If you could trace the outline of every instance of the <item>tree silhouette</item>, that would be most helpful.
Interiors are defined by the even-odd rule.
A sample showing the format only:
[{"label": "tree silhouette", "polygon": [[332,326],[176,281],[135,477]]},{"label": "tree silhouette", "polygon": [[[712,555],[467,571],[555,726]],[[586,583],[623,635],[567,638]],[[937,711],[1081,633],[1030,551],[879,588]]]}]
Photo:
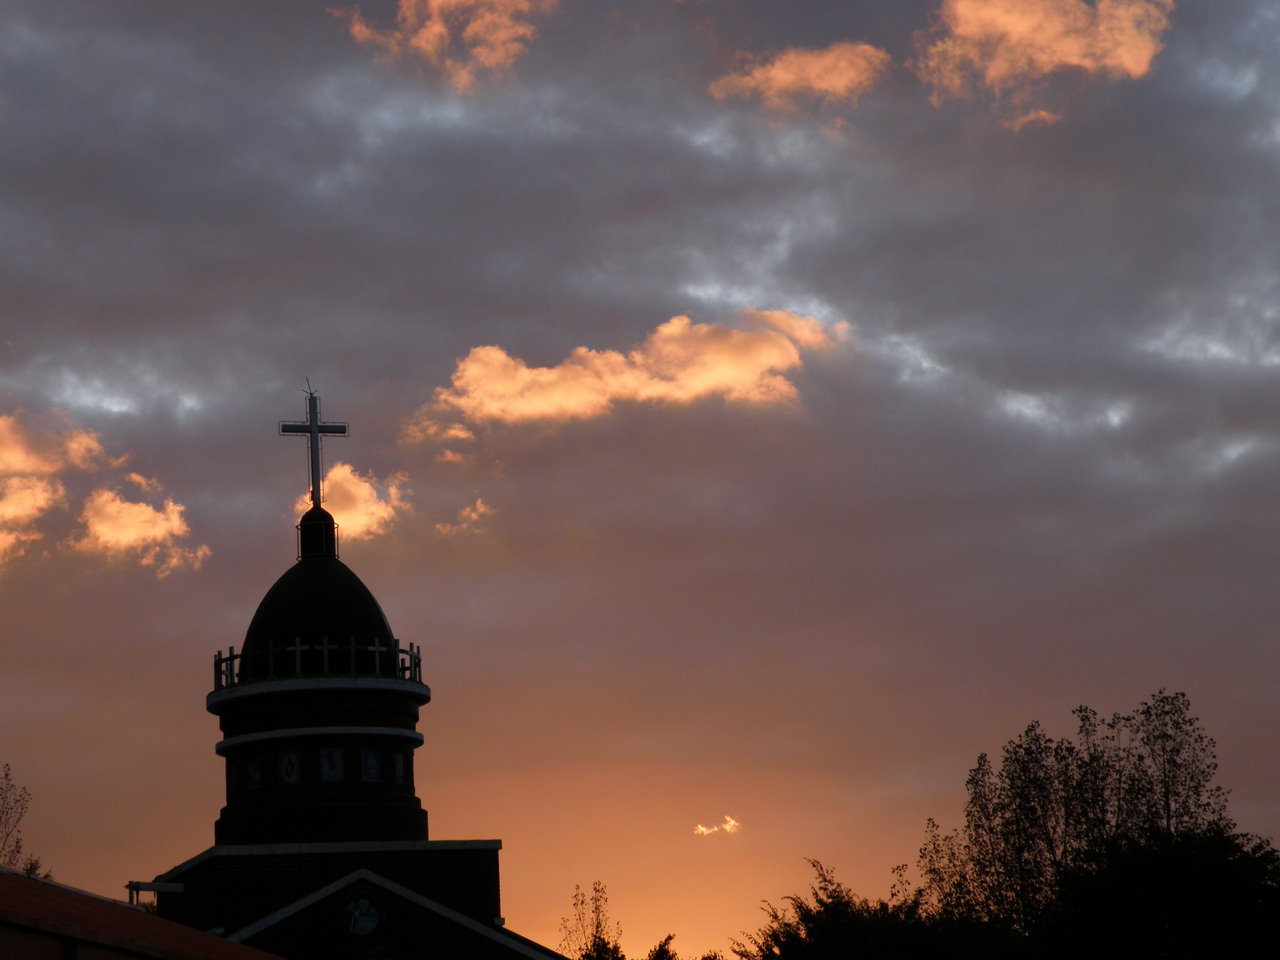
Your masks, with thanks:
[{"label": "tree silhouette", "polygon": [[[678,955],[670,945],[675,938],[674,934],[669,934],[646,954],[645,960],[680,960]],[[711,951],[701,956],[698,960],[723,960],[722,955],[715,951]]]},{"label": "tree silhouette", "polygon": [[678,956],[671,946],[671,944],[674,939],[674,934],[667,934],[647,955],[645,960],[679,960]]},{"label": "tree silhouette", "polygon": [[851,957],[907,959],[941,957],[992,960],[1017,956],[1021,941],[1003,929],[966,919],[927,915],[922,908],[922,892],[903,886],[901,869],[889,901],[860,898],[835,878],[833,872],[817,860],[810,860],[816,876],[807,896],[788,896],[781,907],[765,903],[767,923],[759,930],[731,943],[732,952],[741,960],[844,960]]},{"label": "tree silhouette", "polygon": [[40,859],[33,855],[25,854],[21,829],[21,823],[27,812],[30,801],[30,792],[13,781],[10,764],[5,763],[0,774],[0,866],[21,872],[30,877],[51,878],[51,873],[43,871]]},{"label": "tree silhouette", "polygon": [[1211,833],[1230,835],[1235,826],[1226,812],[1226,791],[1212,783],[1216,772],[1214,741],[1203,732],[1184,694],[1160,691],[1130,714],[1117,714],[1103,723],[1091,707],[1077,707],[1078,738],[1053,740],[1034,722],[1004,747],[998,770],[983,753],[966,781],[968,795],[963,832],[944,834],[930,818],[918,859],[925,909],[940,916],[967,917],[1027,930],[1055,899],[1065,876],[1096,864],[1106,851],[1161,838]]},{"label": "tree silhouette", "polygon": [[1261,955],[1258,945],[1273,941],[1280,926],[1280,856],[1267,840],[1213,829],[1205,831],[1159,832],[1140,841],[1114,840],[1089,862],[1069,869],[1061,878],[1057,896],[1031,932],[1038,956],[1048,958],[1089,956],[1186,958]]},{"label": "tree silhouette", "polygon": [[621,924],[610,919],[608,912],[608,899],[605,885],[599,880],[593,882],[590,895],[586,894],[579,885],[575,885],[572,901],[572,915],[561,919],[561,940],[559,946],[560,952],[576,960],[625,960],[621,947]]}]

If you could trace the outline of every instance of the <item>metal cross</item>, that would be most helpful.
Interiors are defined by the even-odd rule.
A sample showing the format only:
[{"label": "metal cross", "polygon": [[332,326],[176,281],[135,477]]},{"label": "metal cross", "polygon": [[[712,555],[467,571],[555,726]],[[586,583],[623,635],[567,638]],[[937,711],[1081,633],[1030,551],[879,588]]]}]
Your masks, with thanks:
[{"label": "metal cross", "polygon": [[282,435],[307,435],[309,443],[311,492],[311,500],[314,506],[319,506],[321,502],[321,474],[320,439],[322,435],[348,436],[348,424],[321,422],[319,416],[319,397],[314,391],[308,391],[307,420],[302,422],[280,422],[279,430]]}]

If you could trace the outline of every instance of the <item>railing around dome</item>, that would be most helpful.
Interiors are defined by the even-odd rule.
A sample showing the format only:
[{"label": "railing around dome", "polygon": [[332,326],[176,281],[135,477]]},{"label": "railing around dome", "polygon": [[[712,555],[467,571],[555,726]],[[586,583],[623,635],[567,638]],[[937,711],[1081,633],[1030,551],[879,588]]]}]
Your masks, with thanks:
[{"label": "railing around dome", "polygon": [[[393,657],[396,678],[421,683],[421,646],[412,643],[402,648],[394,641],[385,643],[377,638],[371,643],[357,643],[353,636],[346,644],[331,641],[326,637],[319,643],[304,643],[298,638],[278,650],[268,640],[266,657],[267,675],[253,680],[280,679],[303,676],[362,676],[370,674],[356,671],[357,657],[366,662],[371,653],[374,666],[373,676],[386,676],[381,672],[382,657]],[[240,665],[245,656],[232,645],[225,654],[218,650],[214,656],[214,691],[241,684],[242,680]],[[321,670],[317,673],[314,669],[303,670],[303,655],[310,652],[320,653]],[[290,659],[293,670],[280,670],[281,664],[290,665]],[[308,656],[308,666],[314,664],[316,658]]]}]

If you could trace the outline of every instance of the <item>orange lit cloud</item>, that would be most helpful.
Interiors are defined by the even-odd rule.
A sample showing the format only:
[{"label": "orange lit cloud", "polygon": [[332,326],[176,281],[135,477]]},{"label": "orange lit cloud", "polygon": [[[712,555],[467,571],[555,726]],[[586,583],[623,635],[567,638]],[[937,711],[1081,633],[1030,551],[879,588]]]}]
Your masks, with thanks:
[{"label": "orange lit cloud", "polygon": [[156,568],[157,576],[162,578],[182,566],[197,570],[211,552],[208,546],[203,545],[193,549],[179,545],[176,541],[188,535],[190,530],[183,517],[184,507],[167,498],[160,509],[146,503],[127,501],[114,491],[101,488],[93,492],[85,501],[80,519],[87,532],[72,545],[81,551],[113,557],[134,554],[142,565]]},{"label": "orange lit cloud", "polygon": [[[87,467],[104,454],[96,434],[87,430],[72,430],[61,436],[61,444],[66,463],[74,467],[83,469]],[[125,458],[118,458],[114,463],[122,463]]]},{"label": "orange lit cloud", "polygon": [[1069,68],[1116,78],[1138,79],[1146,74],[1163,46],[1160,36],[1167,30],[1174,0],[1097,0],[1093,4],[1080,0],[944,0],[934,28],[926,37],[914,66],[923,81],[933,88],[933,100],[967,96],[975,80],[999,95],[1009,93],[1016,99],[1049,75]]},{"label": "orange lit cloud", "polygon": [[696,836],[707,836],[719,833],[732,834],[738,832],[741,828],[741,823],[729,815],[725,815],[723,823],[711,827],[707,827],[699,823],[693,831]]},{"label": "orange lit cloud", "polygon": [[767,105],[781,109],[793,107],[795,98],[803,96],[819,97],[826,101],[846,100],[855,101],[882,78],[889,66],[890,56],[885,51],[865,43],[841,42],[822,49],[788,49],[769,60],[719,78],[710,86],[710,92],[718,99],[734,96],[760,96]]},{"label": "orange lit cloud", "polygon": [[33,526],[44,514],[64,500],[64,487],[55,475],[69,468],[85,468],[102,455],[102,449],[96,435],[89,431],[70,428],[46,430],[28,429],[13,415],[0,415],[0,564],[23,553],[25,544],[40,540],[44,536]]},{"label": "orange lit cloud", "polygon": [[0,476],[31,475],[47,475],[57,473],[69,466],[83,468],[102,455],[102,449],[96,435],[91,431],[71,429],[41,433],[24,428],[13,415],[0,415]]},{"label": "orange lit cloud", "polygon": [[437,389],[435,401],[417,410],[403,434],[406,438],[434,436],[444,430],[439,417],[453,414],[474,422],[562,421],[603,417],[619,402],[688,404],[711,396],[741,404],[781,404],[795,401],[796,388],[783,374],[802,365],[801,351],[826,349],[849,330],[844,323],[829,331],[812,318],[781,310],[746,312],[746,329],[692,321],[686,316],[677,316],[659,326],[640,346],[626,353],[578,347],[556,367],[532,367],[497,346],[478,346],[459,362],[448,387]]},{"label": "orange lit cloud", "polygon": [[450,536],[465,533],[475,532],[483,518],[496,512],[493,508],[484,503],[482,499],[478,498],[474,503],[460,509],[454,522],[450,523],[441,522],[436,524],[436,530],[443,535]]},{"label": "orange lit cloud", "polygon": [[0,478],[0,529],[10,528],[31,523],[63,498],[63,487],[56,481],[34,476],[12,476]]},{"label": "orange lit cloud", "polygon": [[743,315],[747,324],[754,329],[774,329],[791,340],[801,349],[812,351],[821,351],[833,346],[836,341],[847,338],[851,329],[847,322],[836,323],[830,331],[812,317],[785,310],[749,310]]},{"label": "orange lit cloud", "polygon": [[426,418],[415,418],[406,424],[401,435],[402,442],[417,443],[430,440],[451,441],[467,441],[473,439],[473,432],[463,425],[456,423],[442,423]]},{"label": "orange lit cloud", "polygon": [[42,539],[42,534],[35,530],[33,526],[36,520],[57,503],[62,501],[64,494],[63,486],[55,480],[30,475],[5,477],[0,480],[0,565],[12,557],[21,555],[25,549],[25,544]]},{"label": "orange lit cloud", "polygon": [[23,554],[24,544],[42,538],[39,533],[29,530],[16,530],[0,528],[0,564],[4,563],[10,556],[17,556]]},{"label": "orange lit cloud", "polygon": [[[105,457],[100,442],[94,432],[66,426],[44,429],[26,426],[14,415],[0,415],[0,563],[22,554],[27,544],[44,538],[34,525],[52,509],[65,503],[65,489],[58,475],[72,469],[89,470]],[[183,518],[184,507],[166,498],[163,508],[127,501],[111,489],[99,488],[86,499],[80,518],[86,532],[69,544],[79,551],[110,556],[134,554],[144,566],[155,567],[160,578],[183,566],[197,569],[210,552],[208,547],[187,548],[175,542],[191,532]],[[148,493],[159,492],[159,482],[131,472],[124,478]],[[108,467],[118,467],[127,457],[106,461]]]},{"label": "orange lit cloud", "polygon": [[154,493],[160,491],[160,485],[158,481],[154,479],[145,477],[135,472],[131,472],[124,478],[129,482],[134,484],[144,491]]},{"label": "orange lit cloud", "polygon": [[[386,532],[399,514],[410,509],[404,488],[406,477],[402,474],[393,474],[380,489],[372,474],[363,476],[347,463],[339,461],[327,472],[322,485],[325,508],[333,514],[343,537],[358,540],[367,539]],[[294,508],[299,514],[310,508],[310,494],[302,494],[295,503]]]},{"label": "orange lit cloud", "polygon": [[466,91],[473,85],[477,70],[498,71],[511,67],[524,53],[537,32],[530,19],[549,12],[556,6],[556,0],[399,0],[395,27],[382,31],[368,23],[358,9],[333,12],[346,21],[352,38],[362,45],[373,47],[388,56],[412,55],[441,68],[457,91]]}]

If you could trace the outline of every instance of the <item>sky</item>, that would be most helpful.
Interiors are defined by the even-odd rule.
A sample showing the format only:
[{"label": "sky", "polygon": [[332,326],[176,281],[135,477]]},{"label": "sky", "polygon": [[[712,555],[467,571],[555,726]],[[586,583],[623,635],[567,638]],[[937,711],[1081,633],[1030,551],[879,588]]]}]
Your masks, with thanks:
[{"label": "sky", "polygon": [[967,770],[1035,720],[1063,736],[1077,704],[1124,713],[1161,688],[1184,691],[1211,737],[1240,828],[1280,836],[1280,283],[1280,57],[1280,7],[1264,0],[388,0],[185,3],[0,0],[0,757],[32,794],[25,841],[61,881],[114,896],[208,847],[223,795],[216,720],[203,710],[215,652],[240,643],[260,597],[293,561],[298,500],[307,492],[307,444],[277,426],[304,417],[308,382],[351,435],[324,441],[327,507],[338,517],[342,557],[378,597],[400,641],[421,644],[433,701],[423,709],[416,779],[435,839],[500,838],[507,926],[554,947],[575,886],[604,881],[626,951],[641,955],[669,932],[682,955],[718,948],[765,921],[760,902],[806,890],[815,857],[863,896],[886,896],[895,864],[914,863],[927,817],[959,825]]}]

